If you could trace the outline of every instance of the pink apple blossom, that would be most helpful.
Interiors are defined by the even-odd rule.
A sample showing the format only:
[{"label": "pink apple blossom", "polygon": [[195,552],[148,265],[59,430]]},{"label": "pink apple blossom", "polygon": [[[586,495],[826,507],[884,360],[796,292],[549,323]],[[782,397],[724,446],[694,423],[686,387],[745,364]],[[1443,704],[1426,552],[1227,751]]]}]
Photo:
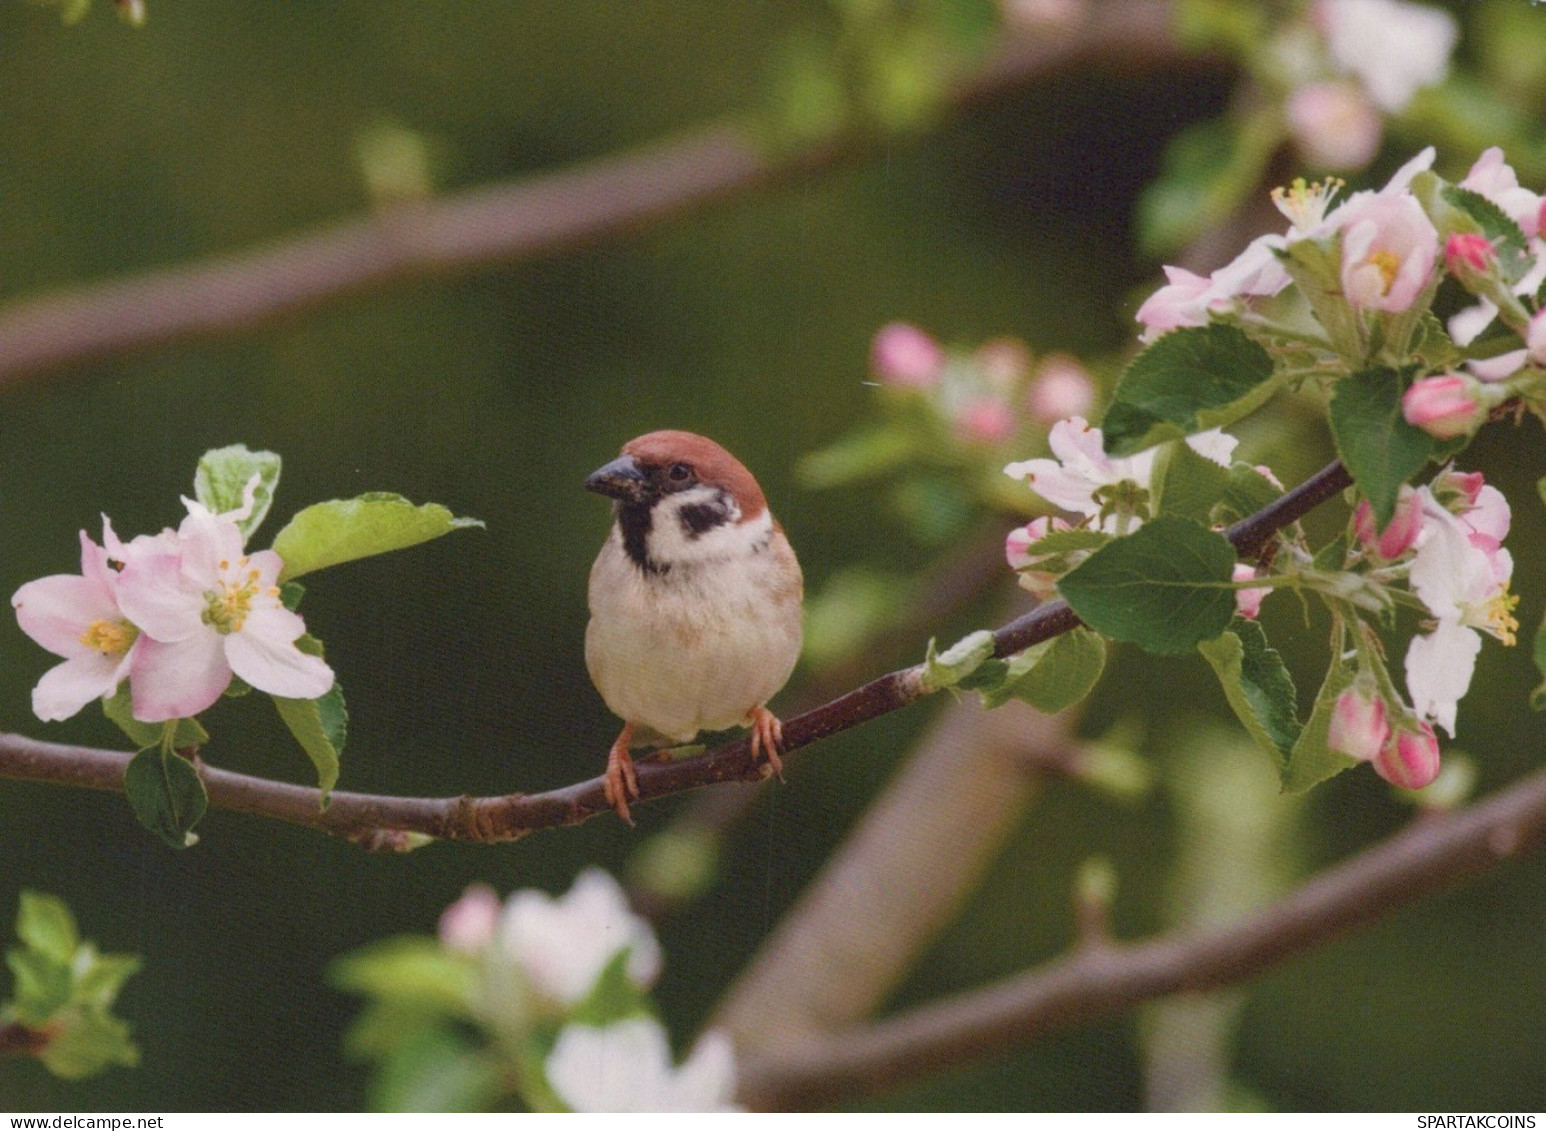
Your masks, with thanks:
[{"label": "pink apple blossom", "polygon": [[1418,722],[1416,730],[1399,729],[1373,759],[1374,770],[1384,779],[1399,788],[1410,790],[1422,789],[1433,782],[1438,776],[1441,766],[1439,745],[1432,726],[1425,722]]},{"label": "pink apple blossom", "polygon": [[[1142,519],[1132,514],[1121,515],[1109,512],[1111,488],[1126,482],[1141,490],[1148,490],[1159,449],[1150,449],[1129,457],[1111,457],[1104,452],[1102,431],[1076,416],[1060,422],[1049,431],[1048,442],[1055,458],[1040,458],[1012,463],[1003,469],[1009,477],[1026,480],[1035,492],[1054,505],[1098,520],[1097,527],[1109,533],[1127,532],[1136,527]],[[1186,442],[1195,452],[1227,468],[1238,440],[1216,429],[1189,436]]]},{"label": "pink apple blossom", "polygon": [[612,1113],[667,1113],[726,1112],[743,1110],[734,1105],[735,1063],[732,1045],[723,1031],[712,1030],[701,1037],[681,1067],[674,1067],[665,1027],[652,1018],[631,1018],[601,1028],[575,1023],[564,1026],[544,1064],[545,1075],[555,1094],[571,1112]]},{"label": "pink apple blossom", "polygon": [[438,935],[441,943],[447,950],[468,954],[475,954],[485,950],[495,940],[500,910],[500,901],[494,889],[485,884],[475,883],[468,886],[461,897],[441,914],[438,925]]},{"label": "pink apple blossom", "polygon": [[932,336],[915,326],[902,322],[893,322],[881,327],[874,337],[871,352],[871,371],[887,384],[911,387],[929,387],[936,383],[944,366],[944,351]]},{"label": "pink apple blossom", "polygon": [[1015,433],[1015,419],[1009,405],[997,397],[977,395],[969,397],[961,404],[956,415],[955,423],[958,433],[969,442],[995,444],[1009,439]]},{"label": "pink apple blossom", "polygon": [[1419,379],[1402,396],[1402,413],[1407,422],[1436,438],[1447,439],[1472,433],[1486,418],[1486,411],[1478,395],[1478,383],[1471,377],[1454,373]]},{"label": "pink apple blossom", "polygon": [[1415,543],[1422,527],[1422,499],[1414,488],[1403,485],[1399,491],[1394,513],[1383,530],[1376,530],[1372,508],[1367,501],[1361,501],[1354,513],[1354,532],[1359,541],[1368,549],[1387,561],[1393,561],[1403,556]]},{"label": "pink apple blossom", "polygon": [[1032,361],[1031,351],[1024,341],[1013,337],[998,337],[982,343],[972,354],[972,360],[990,388],[1001,394],[1007,394],[1019,385],[1029,373]]},{"label": "pink apple blossom", "polygon": [[1501,148],[1494,146],[1484,151],[1475,162],[1464,179],[1459,182],[1459,187],[1475,192],[1489,199],[1520,226],[1527,238],[1536,236],[1540,230],[1540,216],[1546,201],[1540,195],[1521,187],[1515,172],[1507,162]]},{"label": "pink apple blossom", "polygon": [[45,673],[33,691],[33,710],[42,721],[61,721],[72,716],[93,699],[111,697],[129,673],[143,645],[138,628],[121,612],[117,592],[118,575],[112,565],[122,560],[122,548],[107,519],[103,517],[104,546],[97,545],[81,530],[81,575],[55,575],[28,582],[11,597],[20,628],[37,643],[65,661]]},{"label": "pink apple blossom", "polygon": [[1527,328],[1526,345],[1530,362],[1537,366],[1546,367],[1546,306],[1532,316]]},{"label": "pink apple blossom", "polygon": [[1205,325],[1211,314],[1227,311],[1240,298],[1275,295],[1289,284],[1289,277],[1275,253],[1284,246],[1284,237],[1276,235],[1266,235],[1253,240],[1237,258],[1205,278],[1183,268],[1167,266],[1163,269],[1169,282],[1154,293],[1141,305],[1135,317],[1146,328],[1141,338],[1147,342],[1172,329]]},{"label": "pink apple blossom", "polygon": [[1354,307],[1389,312],[1404,312],[1415,303],[1432,278],[1438,247],[1438,232],[1414,196],[1404,192],[1390,194],[1382,192],[1369,197],[1356,196],[1335,213],[1343,233],[1341,279],[1344,294]]},{"label": "pink apple blossom", "polygon": [[1342,692],[1334,705],[1327,738],[1328,747],[1360,761],[1373,761],[1386,745],[1390,734],[1385,701],[1370,689],[1354,687]]},{"label": "pink apple blossom", "polygon": [[1331,81],[1303,85],[1293,91],[1285,102],[1284,111],[1289,131],[1302,157],[1312,166],[1333,170],[1357,171],[1368,165],[1378,153],[1383,130],[1382,117],[1358,86],[1345,82]]},{"label": "pink apple blossom", "polygon": [[189,514],[175,533],[139,537],[126,546],[117,584],[119,603],[127,617],[142,630],[131,678],[134,717],[146,723],[193,716],[211,706],[229,686],[234,673],[259,690],[284,698],[311,699],[325,694],[333,684],[333,672],[321,658],[301,652],[296,643],[306,629],[301,618],[281,604],[277,582],[284,561],[273,551],[245,552],[239,521],[251,508],[216,515],[196,501],[184,499]]},{"label": "pink apple blossom", "polygon": [[1039,598],[1046,599],[1054,595],[1059,574],[1055,572],[1033,568],[1054,556],[1043,554],[1031,554],[1030,547],[1052,532],[1072,529],[1067,522],[1058,517],[1043,515],[1024,526],[1014,529],[1006,536],[1005,549],[1006,559],[1011,569],[1017,572],[1019,584]]}]

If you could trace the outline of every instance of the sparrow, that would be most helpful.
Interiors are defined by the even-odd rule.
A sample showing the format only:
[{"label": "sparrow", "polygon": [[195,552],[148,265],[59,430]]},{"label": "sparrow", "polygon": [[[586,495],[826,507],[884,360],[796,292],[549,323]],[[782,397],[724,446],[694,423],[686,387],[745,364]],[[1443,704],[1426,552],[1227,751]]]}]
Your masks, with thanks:
[{"label": "sparrow", "polygon": [[749,726],[753,758],[765,756],[775,772],[781,773],[782,722],[765,705],[788,681],[802,645],[803,577],[794,553],[754,477],[729,451],[710,439],[685,431],[666,430],[645,434],[624,445],[619,456],[587,477],[586,488],[614,499],[614,522],[591,571],[585,654],[590,677],[609,709],[625,722],[609,752],[605,778],[605,796],[619,816],[630,823],[629,802],[640,796],[630,747],[690,742],[699,732]]}]

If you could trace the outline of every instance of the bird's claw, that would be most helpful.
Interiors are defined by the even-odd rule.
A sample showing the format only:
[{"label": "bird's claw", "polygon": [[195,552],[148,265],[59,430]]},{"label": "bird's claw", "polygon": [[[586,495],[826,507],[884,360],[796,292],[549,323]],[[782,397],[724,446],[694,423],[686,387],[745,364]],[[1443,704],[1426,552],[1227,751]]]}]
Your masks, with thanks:
[{"label": "bird's claw", "polygon": [[783,742],[783,729],[781,720],[765,707],[758,706],[751,713],[751,733],[750,744],[754,761],[765,756],[773,772],[783,782],[783,764],[779,753]]},{"label": "bird's claw", "polygon": [[604,776],[604,794],[607,801],[620,818],[631,826],[633,822],[628,803],[639,798],[640,794],[634,763],[628,747],[631,728],[626,728],[609,750],[607,766]]}]

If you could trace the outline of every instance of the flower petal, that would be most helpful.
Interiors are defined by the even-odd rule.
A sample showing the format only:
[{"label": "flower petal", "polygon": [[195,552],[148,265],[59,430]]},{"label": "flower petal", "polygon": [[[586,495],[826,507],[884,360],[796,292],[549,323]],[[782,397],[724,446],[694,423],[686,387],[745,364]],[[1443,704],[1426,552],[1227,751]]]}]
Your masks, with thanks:
[{"label": "flower petal", "polygon": [[118,621],[123,617],[110,592],[90,579],[80,575],[54,575],[27,583],[17,590],[12,599],[19,626],[35,642],[56,655],[71,659],[96,654],[96,650],[81,641],[80,637],[92,623],[99,620]]},{"label": "flower petal", "polygon": [[321,658],[301,652],[293,643],[305,629],[300,616],[275,605],[271,608],[254,608],[247,617],[241,630],[224,637],[224,652],[232,671],[257,689],[283,698],[314,699],[326,694],[334,682],[334,672]]},{"label": "flower petal", "polygon": [[1409,646],[1405,661],[1407,687],[1416,711],[1453,737],[1458,703],[1468,690],[1474,671],[1475,661],[1481,645],[1480,635],[1457,620],[1441,619],[1432,633],[1414,638]]},{"label": "flower petal", "polygon": [[71,717],[92,700],[109,696],[115,691],[122,677],[125,657],[111,656],[89,649],[89,654],[67,660],[46,672],[34,689],[32,699],[34,712],[41,721],[61,721]]},{"label": "flower petal", "polygon": [[124,567],[118,575],[117,600],[125,616],[151,638],[166,643],[177,642],[211,631],[201,618],[207,604],[200,586],[184,578],[180,553],[174,541],[157,536],[139,536],[124,548]]},{"label": "flower petal", "polygon": [[161,642],[142,635],[135,647],[131,673],[134,718],[144,722],[158,722],[193,716],[213,705],[229,685],[232,674],[218,633],[207,629],[177,642]]}]

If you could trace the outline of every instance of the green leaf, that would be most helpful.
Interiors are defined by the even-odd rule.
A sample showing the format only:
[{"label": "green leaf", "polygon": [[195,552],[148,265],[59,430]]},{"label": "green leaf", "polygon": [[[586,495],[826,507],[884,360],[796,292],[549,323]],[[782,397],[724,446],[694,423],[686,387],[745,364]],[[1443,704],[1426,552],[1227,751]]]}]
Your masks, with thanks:
[{"label": "green leaf", "polygon": [[912,462],[919,448],[918,436],[890,422],[871,429],[850,434],[826,447],[803,456],[796,466],[797,478],[806,489],[819,490],[872,478],[891,472]]},{"label": "green leaf", "polygon": [[1028,548],[1028,552],[1037,555],[1071,553],[1096,549],[1114,540],[1116,536],[1091,528],[1078,528],[1069,530],[1053,530],[1033,543]]},{"label": "green leaf", "polygon": [[1129,455],[1163,441],[1232,422],[1252,412],[1274,392],[1272,359],[1264,349],[1235,326],[1217,324],[1177,329],[1162,336],[1133,359],[1123,375],[1102,425],[1106,451],[1117,456]]},{"label": "green leaf", "polygon": [[68,966],[81,942],[74,917],[66,904],[56,897],[25,889],[20,894],[16,931],[19,940],[29,948]]},{"label": "green leaf", "polygon": [[1402,373],[1388,367],[1374,367],[1340,380],[1328,410],[1336,448],[1360,492],[1368,499],[1379,527],[1383,529],[1393,516],[1399,487],[1424,467],[1432,453],[1432,441],[1427,434],[1407,423],[1402,414],[1401,399],[1408,383]]},{"label": "green leaf", "polygon": [[1328,736],[1334,707],[1339,696],[1352,682],[1355,674],[1352,668],[1339,659],[1332,662],[1318,695],[1310,717],[1293,747],[1283,772],[1282,787],[1284,792],[1301,792],[1357,764],[1355,759],[1328,747]]},{"label": "green leaf", "polygon": [[1220,511],[1215,517],[1227,522],[1233,521],[1253,515],[1281,496],[1282,491],[1252,466],[1237,462],[1232,465],[1228,472],[1228,482],[1220,500]]},{"label": "green leaf", "polygon": [[448,509],[438,504],[415,505],[400,495],[375,491],[350,500],[334,500],[305,507],[276,535],[272,548],[285,561],[280,580],[291,580],[314,570],[419,544],[463,528],[484,526],[480,520],[454,517]]},{"label": "green leaf", "polygon": [[15,947],[7,951],[5,961],[14,978],[13,996],[8,1008],[22,1024],[32,1027],[43,1027],[70,1001],[72,978],[69,965],[37,950]]},{"label": "green leaf", "polygon": [[589,993],[576,1005],[566,1021],[600,1028],[633,1017],[653,1015],[649,995],[634,983],[627,971],[630,948],[625,948],[612,956],[601,972]]},{"label": "green leaf", "polygon": [[501,1094],[501,1067],[492,1056],[474,1047],[466,1037],[442,1028],[432,1028],[414,1032],[382,1058],[369,1086],[369,1107],[377,1112],[478,1112],[491,1110]]},{"label": "green leaf", "polygon": [[90,1010],[68,1012],[62,1023],[38,1055],[39,1059],[50,1072],[64,1079],[81,1079],[98,1073],[113,1065],[132,1067],[138,1064],[140,1053],[130,1038],[130,1027],[123,1021],[105,1013]]},{"label": "green leaf", "polygon": [[985,707],[996,707],[1011,699],[1020,699],[1046,714],[1054,714],[1082,700],[1096,685],[1105,667],[1106,643],[1099,634],[1082,626],[1034,646],[1007,662],[1004,680],[996,687],[981,691]]},{"label": "green leaf", "polygon": [[476,965],[465,956],[446,951],[434,937],[402,936],[381,940],[342,957],[332,965],[329,981],[338,989],[455,1018],[470,1018],[470,1009],[479,992],[480,976]]},{"label": "green leaf", "polygon": [[199,460],[194,479],[195,495],[199,502],[216,514],[240,510],[245,504],[245,489],[255,476],[257,481],[250,515],[236,521],[245,539],[259,526],[271,507],[281,468],[281,458],[275,453],[265,451],[251,452],[244,445],[239,444],[209,451]]},{"label": "green leaf", "polygon": [[77,973],[71,996],[73,1003],[100,1010],[107,1010],[114,1004],[125,982],[142,967],[138,956],[123,954],[97,954],[93,952],[90,963]]},{"label": "green leaf", "polygon": [[[133,717],[132,699],[129,685],[126,681],[113,696],[101,702],[104,715],[122,730],[137,749],[160,746],[165,724],[141,722]],[[173,749],[201,747],[209,741],[209,734],[195,718],[179,719],[173,738]]]},{"label": "green leaf", "polygon": [[322,697],[310,700],[291,699],[273,696],[273,701],[281,718],[313,763],[325,806],[327,797],[339,778],[341,757],[346,738],[348,715],[341,687],[336,681]]},{"label": "green leaf", "polygon": [[1505,282],[1511,286],[1524,276],[1532,265],[1527,239],[1517,223],[1491,200],[1477,192],[1449,184],[1440,193],[1444,200],[1474,220],[1495,249],[1500,272]]},{"label": "green leaf", "polygon": [[130,806],[139,822],[175,848],[189,847],[198,839],[190,832],[207,810],[208,800],[204,786],[195,769],[185,758],[149,747],[135,755],[125,770],[124,785]]},{"label": "green leaf", "polygon": [[1230,628],[1215,639],[1201,642],[1197,648],[1214,669],[1231,708],[1259,746],[1271,755],[1281,772],[1287,765],[1290,754],[1302,731],[1297,715],[1296,688],[1279,653],[1270,647],[1264,632],[1257,622],[1236,616]]},{"label": "green leaf", "polygon": [[1157,457],[1152,480],[1155,513],[1173,514],[1207,525],[1213,507],[1223,496],[1230,483],[1230,471],[1195,451],[1181,439],[1162,446]]},{"label": "green leaf", "polygon": [[991,658],[994,650],[993,633],[987,630],[979,630],[969,634],[942,652],[937,651],[934,638],[928,643],[921,682],[924,694],[955,686],[977,669],[983,662]]},{"label": "green leaf", "polygon": [[1219,634],[1229,625],[1235,611],[1235,598],[1229,586],[1237,556],[1226,539],[1192,521],[1174,516],[1160,516],[1126,537],[1109,543],[1060,580],[1058,589],[1074,611],[1088,626],[1113,639],[1135,643],[1153,653],[1182,653]]}]

